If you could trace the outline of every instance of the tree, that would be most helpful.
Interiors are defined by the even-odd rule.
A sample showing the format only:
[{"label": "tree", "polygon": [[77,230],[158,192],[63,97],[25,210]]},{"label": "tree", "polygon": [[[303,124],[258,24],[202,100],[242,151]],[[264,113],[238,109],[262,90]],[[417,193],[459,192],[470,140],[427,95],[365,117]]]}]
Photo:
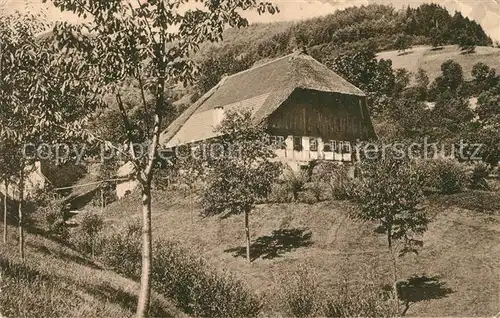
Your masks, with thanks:
[{"label": "tree", "polygon": [[398,35],[394,43],[394,47],[399,51],[397,52],[403,52],[403,54],[406,50],[411,48],[411,40],[412,40],[410,36],[406,34],[402,34]]},{"label": "tree", "polygon": [[407,70],[402,68],[394,70],[394,86],[392,95],[395,96],[400,96],[406,89],[410,84],[411,73]]},{"label": "tree", "polygon": [[434,80],[429,88],[428,92],[428,96],[429,100],[435,101],[439,94],[449,93],[458,94],[465,96],[467,92],[463,89],[465,85],[464,84],[464,77],[463,70],[460,64],[450,59],[444,62],[441,66],[441,74]]},{"label": "tree", "polygon": [[14,145],[13,145],[11,140],[5,139],[0,139],[0,182],[3,182],[4,186],[5,192],[3,203],[3,220],[4,224],[3,233],[3,242],[6,243],[7,241],[7,233],[8,229],[7,225],[8,219],[8,198],[9,186],[12,181],[17,175],[19,171],[19,166],[22,158],[18,148]]},{"label": "tree", "polygon": [[444,93],[440,94],[436,102],[435,107],[431,110],[432,123],[435,129],[434,134],[436,138],[441,139],[441,138],[458,140],[460,134],[468,130],[468,127],[474,117],[474,113],[470,108],[469,100],[457,94],[455,94],[449,91],[445,91]]},{"label": "tree", "polygon": [[398,98],[394,98],[391,102],[388,116],[399,126],[399,131],[398,138],[408,138],[413,139],[417,137],[421,137],[427,134],[430,123],[430,113],[423,102],[413,98],[402,97]]},{"label": "tree", "polygon": [[478,116],[477,128],[471,132],[472,136],[470,138],[474,143],[482,145],[480,151],[480,157],[486,162],[493,166],[497,165],[500,160],[500,84],[490,89],[481,93],[478,98],[478,104],[475,111]]},{"label": "tree", "polygon": [[455,43],[458,44],[463,54],[467,54],[475,52],[475,47],[479,41],[477,37],[477,33],[475,31],[475,27],[468,18],[464,18],[460,12],[456,12],[452,19],[451,26],[452,37],[453,37]]},{"label": "tree", "polygon": [[[25,179],[37,158],[31,154],[27,154],[25,146],[30,144],[32,150],[42,144],[47,146],[57,138],[62,126],[69,126],[80,115],[79,110],[81,105],[86,103],[87,99],[74,99],[73,88],[61,86],[63,82],[71,75],[63,70],[76,68],[64,61],[58,62],[59,53],[44,39],[40,39],[37,35],[48,26],[43,23],[38,15],[24,15],[16,13],[0,16],[1,60],[1,82],[2,98],[0,102],[0,108],[2,115],[0,119],[0,139],[4,145],[9,145],[9,154],[14,156],[17,160],[14,169],[10,171],[9,175],[15,175],[19,192],[18,208],[19,248],[21,259],[24,259],[24,225],[23,214],[25,195]],[[61,105],[72,105],[62,110]]]},{"label": "tree", "polygon": [[435,49],[439,48],[440,47],[446,43],[446,38],[445,31],[441,28],[435,27],[431,30],[430,34],[430,38],[432,47]]},{"label": "tree", "polygon": [[457,43],[463,55],[464,54],[471,54],[475,52],[476,44],[474,43],[476,43],[475,39],[472,34],[466,31],[462,31],[457,37]]},{"label": "tree", "polygon": [[[225,26],[238,27],[247,26],[249,22],[240,15],[240,10],[255,9],[260,13],[268,12],[275,13],[278,9],[268,2],[261,3],[254,0],[238,0],[229,2],[203,1],[197,4],[195,8],[186,8],[184,0],[172,2],[162,1],[146,1],[133,4],[124,1],[54,0],[54,5],[64,11],[71,11],[90,22],[82,25],[58,24],[54,30],[56,41],[67,53],[66,58],[71,60],[85,75],[85,79],[98,87],[81,89],[79,96],[98,95],[102,101],[105,94],[108,98],[105,107],[109,107],[111,99],[119,110],[125,127],[128,147],[126,151],[128,160],[133,164],[135,177],[140,185],[142,196],[142,264],[140,293],[137,308],[137,315],[142,317],[148,314],[150,295],[150,272],[152,256],[151,215],[151,187],[155,164],[159,155],[159,141],[162,123],[169,108],[166,92],[179,82],[186,84],[193,82],[196,69],[193,54],[203,42],[220,40]],[[140,153],[130,116],[122,98],[124,91],[123,87],[125,83],[130,83],[139,89],[141,106],[148,111],[151,107],[154,116],[153,125],[147,131],[146,143],[141,143],[144,154]],[[88,115],[94,112],[85,106],[82,111]],[[88,133],[81,136],[88,139]]]},{"label": "tree", "polygon": [[430,81],[426,71],[421,68],[420,67],[415,75],[415,80],[416,84],[415,86],[416,92],[416,96],[419,101],[425,101],[427,98],[427,92]]},{"label": "tree", "polygon": [[[426,231],[429,219],[420,205],[422,197],[422,186],[420,178],[415,168],[407,157],[402,158],[391,147],[382,149],[386,151],[371,154],[369,159],[364,158],[360,166],[361,176],[356,191],[356,200],[359,204],[359,209],[355,210],[351,216],[365,221],[376,222],[375,232],[386,236],[388,250],[393,264],[394,291],[395,297],[397,294],[396,284],[398,279],[395,252],[401,257],[410,252],[418,253],[418,248],[424,245],[417,237]],[[401,244],[396,248],[395,243]]]},{"label": "tree", "polygon": [[479,149],[479,153],[474,154],[481,158],[485,162],[489,164],[493,167],[497,165],[500,161],[500,116],[496,116],[491,118],[481,124],[476,131],[473,131],[473,134],[469,140],[477,145],[482,145]]},{"label": "tree", "polygon": [[490,89],[494,87],[500,83],[500,76],[497,75],[495,69],[488,66],[482,62],[477,62],[473,67],[472,71],[472,75],[474,78],[474,93],[479,94]]},{"label": "tree", "polygon": [[377,63],[374,51],[363,50],[365,51],[350,53],[340,55],[333,60],[332,69],[347,80],[363,90],[370,92],[374,91],[369,87],[377,71]]},{"label": "tree", "polygon": [[480,120],[484,122],[497,116],[500,116],[500,84],[499,84],[481,93],[478,97],[476,112]]},{"label": "tree", "polygon": [[396,76],[392,68],[392,60],[377,60],[374,50],[366,48],[362,50],[352,53],[342,54],[335,58],[333,62],[332,69],[347,80],[355,85],[369,94],[372,106],[371,111],[376,114],[383,111],[382,106],[378,107],[380,103],[378,103],[379,98],[383,96],[392,96],[395,86]]},{"label": "tree", "polygon": [[7,202],[9,198],[8,194],[9,192],[9,185],[12,179],[16,175],[19,170],[18,165],[20,161],[20,157],[15,146],[7,140],[0,140],[0,182],[4,184],[5,194],[3,198],[3,238],[3,242],[7,244],[7,218],[8,214],[7,207]]},{"label": "tree", "polygon": [[246,239],[246,256],[249,263],[251,261],[250,252],[250,240],[249,215],[257,201],[266,197],[270,193],[272,184],[276,181],[281,170],[279,163],[268,160],[276,155],[269,144],[262,143],[266,136],[263,124],[257,124],[253,121],[251,112],[245,111],[240,113],[227,111],[222,122],[215,130],[223,136],[209,145],[210,149],[224,149],[222,153],[212,152],[213,159],[210,163],[206,178],[206,184],[203,194],[202,204],[206,215],[216,215],[226,212],[230,214],[244,214],[244,223]]}]

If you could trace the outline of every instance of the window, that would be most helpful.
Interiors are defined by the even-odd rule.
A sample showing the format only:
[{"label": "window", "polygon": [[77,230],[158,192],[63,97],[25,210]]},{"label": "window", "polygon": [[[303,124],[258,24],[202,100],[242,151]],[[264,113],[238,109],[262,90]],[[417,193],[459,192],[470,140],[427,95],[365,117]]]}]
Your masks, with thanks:
[{"label": "window", "polygon": [[318,151],[318,143],[317,138],[311,137],[309,140],[309,147],[310,151]]},{"label": "window", "polygon": [[341,153],[351,153],[351,145],[349,141],[345,141],[341,142],[341,148],[340,146]]},{"label": "window", "polygon": [[324,143],[324,146],[323,151],[328,152],[336,151],[337,143],[335,140],[329,140],[329,141]]},{"label": "window", "polygon": [[294,136],[293,139],[293,149],[296,151],[302,151],[303,149],[302,141],[302,137],[300,136]]},{"label": "window", "polygon": [[271,146],[273,149],[286,149],[285,137],[283,136],[270,136],[270,140]]},{"label": "window", "polygon": [[331,149],[331,144],[329,142],[325,142],[323,147],[323,151],[325,152],[329,152],[333,151]]}]

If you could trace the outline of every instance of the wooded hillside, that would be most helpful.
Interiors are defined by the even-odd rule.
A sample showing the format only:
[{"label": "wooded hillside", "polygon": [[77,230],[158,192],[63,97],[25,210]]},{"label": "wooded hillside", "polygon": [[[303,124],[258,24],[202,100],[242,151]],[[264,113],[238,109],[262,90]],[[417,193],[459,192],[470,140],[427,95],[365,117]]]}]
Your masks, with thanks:
[{"label": "wooded hillside", "polygon": [[451,15],[444,7],[434,4],[424,4],[416,8],[408,8],[404,10],[398,10],[390,6],[373,4],[367,6],[353,7],[338,11],[330,15],[300,22],[285,22],[269,24],[256,24],[244,29],[230,29],[225,32],[223,42],[216,45],[206,45],[200,53],[201,65],[201,75],[197,91],[202,94],[216,84],[224,74],[232,74],[248,68],[258,61],[284,55],[302,46],[306,46],[313,57],[327,65],[340,54],[350,52],[364,48],[369,48],[376,52],[390,50],[402,50],[415,45],[431,45],[435,47],[443,45],[456,44],[462,47],[485,46],[492,45],[492,41],[479,24],[464,17],[459,11]]}]

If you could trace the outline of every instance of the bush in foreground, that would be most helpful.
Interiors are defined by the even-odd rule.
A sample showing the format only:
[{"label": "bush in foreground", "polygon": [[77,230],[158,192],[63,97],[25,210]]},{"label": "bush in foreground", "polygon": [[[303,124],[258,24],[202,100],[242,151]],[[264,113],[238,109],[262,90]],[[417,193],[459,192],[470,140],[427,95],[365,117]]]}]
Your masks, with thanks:
[{"label": "bush in foreground", "polygon": [[345,281],[339,287],[336,295],[327,295],[323,304],[323,310],[322,315],[329,317],[398,317],[396,303],[388,297],[380,286],[376,286],[372,281],[362,286],[356,286],[354,288]]},{"label": "bush in foreground", "polygon": [[489,168],[487,164],[481,163],[479,163],[474,166],[470,180],[470,188],[476,190],[488,190],[489,186],[486,180],[488,178],[489,174]]},{"label": "bush in foreground", "polygon": [[[195,257],[188,251],[171,242],[164,241],[159,243],[154,247],[152,270],[152,289],[174,300],[177,306],[189,315],[203,317],[252,317],[258,315],[262,306],[260,298],[253,294],[239,281],[232,276],[220,273],[205,262]],[[128,227],[107,236],[100,258],[106,265],[112,267],[118,272],[135,279],[139,278],[141,258],[140,249],[140,232],[135,223],[131,223]]]},{"label": "bush in foreground", "polygon": [[170,242],[162,242],[157,245],[153,263],[152,278],[154,289],[175,300],[177,305],[190,315],[204,317],[256,317],[262,308],[261,300],[244,287],[242,283],[232,276],[219,273],[203,261],[192,256],[185,250]]},{"label": "bush in foreground", "polygon": [[291,275],[284,278],[281,281],[278,300],[282,306],[283,311],[287,316],[298,317],[304,317],[313,316],[319,309],[320,304],[319,302],[320,296],[314,275],[308,272],[306,268],[300,268],[299,270]]},{"label": "bush in foreground", "polygon": [[295,201],[299,200],[298,199],[299,192],[303,191],[307,181],[308,181],[308,176],[306,172],[301,170],[302,171],[293,171],[290,169],[286,169],[284,172],[284,180],[289,192],[292,194],[294,202]]},{"label": "bush in foreground", "polygon": [[285,184],[277,183],[275,184],[274,184],[268,198],[268,201],[274,203],[287,203],[291,202],[293,198],[289,191],[289,187]]},{"label": "bush in foreground", "polygon": [[113,268],[116,272],[138,280],[140,276],[141,248],[141,236],[140,227],[138,222],[134,222],[129,224],[124,228],[109,235],[104,238],[103,252],[100,257],[105,264]]},{"label": "bush in foreground", "polygon": [[309,272],[308,268],[302,267],[297,271],[285,277],[281,282],[278,294],[278,300],[285,316],[296,317],[309,317],[313,316],[330,317],[398,317],[396,304],[394,300],[389,299],[388,295],[382,285],[377,285],[373,276],[367,276],[363,283],[353,284],[345,280],[338,284],[337,288],[331,291],[325,291],[321,290],[318,284],[318,280],[314,273]]}]

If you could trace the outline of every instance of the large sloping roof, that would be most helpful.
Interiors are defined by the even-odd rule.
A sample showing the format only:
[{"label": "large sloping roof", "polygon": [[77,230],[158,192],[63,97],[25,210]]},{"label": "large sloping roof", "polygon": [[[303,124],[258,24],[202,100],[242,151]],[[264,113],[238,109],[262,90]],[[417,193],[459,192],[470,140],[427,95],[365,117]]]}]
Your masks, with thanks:
[{"label": "large sloping roof", "polygon": [[310,56],[302,52],[296,52],[224,78],[213,88],[192,105],[161,134],[160,141],[161,146],[169,147],[210,138],[216,136],[213,125],[214,121],[214,108],[221,107],[225,109],[252,109],[255,121],[260,121],[266,118],[276,110],[290,95],[295,89],[299,88],[361,96],[366,96],[362,91]]}]

